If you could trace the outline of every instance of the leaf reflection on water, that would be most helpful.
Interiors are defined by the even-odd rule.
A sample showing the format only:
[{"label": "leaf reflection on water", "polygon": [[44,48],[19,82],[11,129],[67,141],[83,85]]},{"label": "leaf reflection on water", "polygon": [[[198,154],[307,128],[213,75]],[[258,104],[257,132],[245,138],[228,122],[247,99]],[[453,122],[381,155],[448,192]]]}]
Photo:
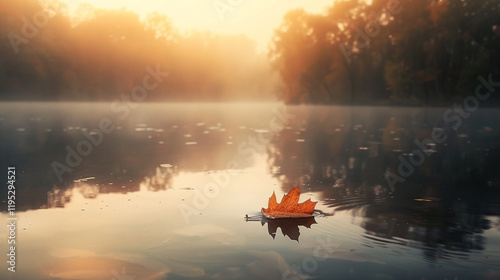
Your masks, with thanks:
[{"label": "leaf reflection on water", "polygon": [[270,219],[263,217],[250,217],[246,216],[246,221],[260,221],[263,227],[267,222],[268,228],[268,232],[271,237],[275,240],[276,232],[279,227],[284,236],[288,236],[292,240],[299,242],[299,238],[300,232],[299,226],[303,226],[310,229],[312,225],[317,223],[314,217],[294,218],[284,218]]}]

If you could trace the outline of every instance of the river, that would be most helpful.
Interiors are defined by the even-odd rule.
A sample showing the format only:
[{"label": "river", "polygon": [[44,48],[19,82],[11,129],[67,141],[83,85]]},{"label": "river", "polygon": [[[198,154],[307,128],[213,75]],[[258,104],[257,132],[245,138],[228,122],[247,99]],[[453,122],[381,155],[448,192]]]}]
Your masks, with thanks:
[{"label": "river", "polygon": [[[447,279],[500,279],[500,109],[485,108],[463,115],[450,113],[448,108],[362,107],[286,105],[278,103],[164,103],[122,104],[94,103],[0,103],[0,171],[6,175],[9,166],[16,170],[16,273],[4,268],[0,273],[2,279]],[[279,199],[297,185],[301,192],[301,201],[318,201],[313,218],[266,220],[260,213],[274,191]],[[2,211],[0,219],[7,223],[7,185],[2,185]],[[0,232],[2,252],[7,252],[8,231]]]}]

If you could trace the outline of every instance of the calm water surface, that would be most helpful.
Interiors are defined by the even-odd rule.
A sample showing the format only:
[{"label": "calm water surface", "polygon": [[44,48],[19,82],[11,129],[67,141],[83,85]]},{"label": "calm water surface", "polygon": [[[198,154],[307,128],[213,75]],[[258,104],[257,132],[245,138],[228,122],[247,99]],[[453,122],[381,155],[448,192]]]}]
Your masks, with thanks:
[{"label": "calm water surface", "polygon": [[[0,103],[0,172],[6,177],[7,166],[16,166],[17,261],[15,273],[8,272],[4,254],[0,279],[461,279],[500,279],[500,109],[480,109],[467,118],[448,122],[442,118],[446,108],[390,108],[378,107],[286,106],[274,104],[140,104],[135,107],[113,107],[109,104],[33,103]],[[274,191],[279,199],[298,184],[302,193],[301,202],[309,198],[318,202],[313,219],[266,220],[259,214]],[[0,220],[7,222],[6,185],[2,185]],[[446,136],[444,143],[429,142],[421,148],[414,142],[432,138],[432,133]],[[4,228],[0,233],[1,252],[7,252],[7,232]],[[392,186],[387,181],[388,173],[399,177]],[[100,122],[111,133],[99,129]],[[410,162],[409,166],[401,167],[401,162]]]}]

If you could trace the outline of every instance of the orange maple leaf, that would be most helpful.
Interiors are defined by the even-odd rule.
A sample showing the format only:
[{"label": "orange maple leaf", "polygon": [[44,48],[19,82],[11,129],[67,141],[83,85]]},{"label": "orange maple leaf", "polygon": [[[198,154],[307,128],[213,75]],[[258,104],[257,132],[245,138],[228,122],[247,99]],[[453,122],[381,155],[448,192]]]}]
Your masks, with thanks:
[{"label": "orange maple leaf", "polygon": [[300,194],[299,185],[291,190],[288,194],[284,195],[280,203],[277,203],[276,196],[274,192],[269,199],[268,208],[266,209],[262,208],[262,214],[268,218],[290,218],[311,217],[317,202],[312,202],[309,198],[306,202],[298,203]]}]

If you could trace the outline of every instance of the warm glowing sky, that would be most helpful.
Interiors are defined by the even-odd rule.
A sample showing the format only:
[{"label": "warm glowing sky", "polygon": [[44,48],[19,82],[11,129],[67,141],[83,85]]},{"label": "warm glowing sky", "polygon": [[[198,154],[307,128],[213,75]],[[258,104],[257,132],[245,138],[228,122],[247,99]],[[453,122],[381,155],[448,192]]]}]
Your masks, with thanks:
[{"label": "warm glowing sky", "polygon": [[[71,13],[82,3],[89,3],[97,8],[116,9],[124,7],[137,13],[142,16],[155,11],[167,15],[173,22],[176,28],[181,30],[200,29],[208,30],[216,33],[227,34],[234,34],[243,33],[256,41],[258,45],[258,50],[262,51],[266,49],[272,35],[274,29],[279,26],[285,13],[291,9],[302,8],[308,12],[315,13],[323,13],[326,7],[331,5],[334,0],[241,0],[144,0],[140,1],[136,0],[65,0],[69,7]],[[236,3],[233,10],[224,12],[222,20],[214,7],[215,2],[228,3]]]}]

